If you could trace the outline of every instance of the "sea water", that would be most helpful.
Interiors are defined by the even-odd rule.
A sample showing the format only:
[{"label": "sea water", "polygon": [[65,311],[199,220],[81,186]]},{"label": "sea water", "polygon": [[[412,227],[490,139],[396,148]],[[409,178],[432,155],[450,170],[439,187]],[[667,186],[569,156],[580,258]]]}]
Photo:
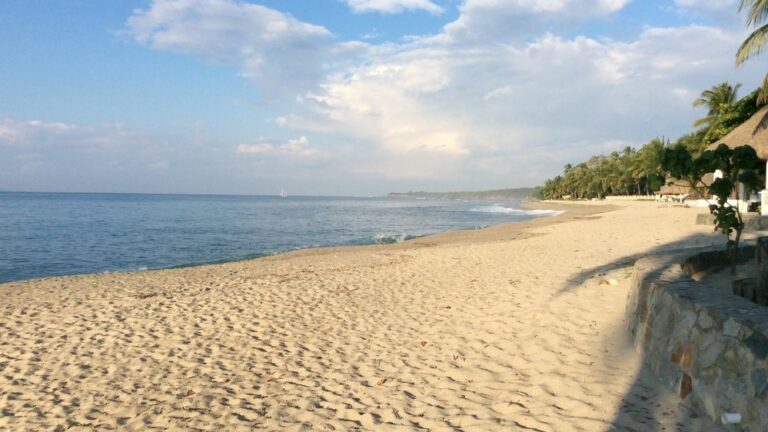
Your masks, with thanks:
[{"label": "sea water", "polygon": [[153,269],[240,260],[311,247],[392,243],[443,231],[479,228],[500,223],[520,221],[553,213],[519,208],[520,201],[493,202],[450,200],[429,200],[381,197],[375,198],[184,195],[66,193],[0,193],[0,282],[61,275]]}]

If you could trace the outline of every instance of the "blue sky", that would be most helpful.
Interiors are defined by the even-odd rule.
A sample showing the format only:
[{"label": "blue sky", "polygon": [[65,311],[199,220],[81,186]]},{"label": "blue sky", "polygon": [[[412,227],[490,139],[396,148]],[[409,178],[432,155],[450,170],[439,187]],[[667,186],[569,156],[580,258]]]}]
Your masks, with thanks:
[{"label": "blue sky", "polygon": [[338,0],[276,1],[210,0],[100,1],[28,0],[0,3],[0,153],[0,190],[19,190],[275,194],[283,186],[293,194],[374,195],[393,190],[472,190],[535,185],[558,173],[564,164],[628,146],[639,146],[657,136],[676,137],[691,130],[691,122],[703,113],[690,104],[703,89],[726,80],[754,89],[766,70],[764,57],[737,71],[732,56],[746,33],[736,0]]}]

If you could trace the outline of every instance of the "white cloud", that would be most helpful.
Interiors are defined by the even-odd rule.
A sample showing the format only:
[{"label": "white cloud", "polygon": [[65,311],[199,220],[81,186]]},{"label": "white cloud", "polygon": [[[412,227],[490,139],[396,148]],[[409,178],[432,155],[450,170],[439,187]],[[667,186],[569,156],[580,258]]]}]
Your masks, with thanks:
[{"label": "white cloud", "polygon": [[[10,125],[4,124],[0,124],[0,142],[4,141],[6,142],[10,142],[15,140],[17,136],[17,130]],[[9,120],[5,120],[6,124]]]},{"label": "white cloud", "polygon": [[310,156],[316,154],[317,150],[309,147],[309,140],[304,136],[300,136],[299,138],[290,140],[279,148],[286,152],[297,155],[304,156]]},{"label": "white cloud", "polygon": [[[413,178],[451,176],[443,167],[449,166],[468,177],[484,176],[488,182],[494,175],[520,176],[543,165],[534,161],[510,170],[523,158],[538,157],[538,162],[550,159],[553,152],[578,160],[589,156],[589,151],[601,152],[603,143],[641,143],[659,135],[671,136],[687,129],[696,113],[691,106],[692,99],[702,90],[733,75],[732,51],[739,37],[704,25],[674,28],[648,28],[632,42],[600,41],[588,37],[563,38],[548,33],[530,42],[499,45],[453,43],[438,38],[376,53],[369,63],[329,77],[320,89],[303,97],[295,113],[279,118],[279,125],[297,130],[339,134],[357,143],[359,151],[375,156],[365,166],[368,171]],[[490,172],[495,167],[507,167],[498,172]]]},{"label": "white cloud", "polygon": [[717,28],[726,29],[735,32],[744,32],[743,37],[747,36],[746,32],[745,21],[746,15],[743,13],[739,14],[739,0],[674,0],[672,10],[676,12],[678,16],[688,20],[697,21],[705,20],[709,22],[716,23]]},{"label": "white cloud", "polygon": [[483,98],[487,100],[509,96],[513,95],[514,93],[513,89],[508,85],[496,88],[485,94]]},{"label": "white cloud", "polygon": [[286,14],[263,6],[235,0],[153,0],[148,8],[135,10],[127,22],[124,34],[140,43],[155,49],[190,54],[212,61],[236,65],[244,76],[255,80],[261,84],[261,89],[266,93],[282,92],[287,87],[298,88],[311,85],[319,77],[328,48],[325,43],[331,34],[326,28],[300,21]]},{"label": "white cloud", "polygon": [[273,144],[267,143],[259,143],[255,144],[241,144],[237,146],[236,153],[239,154],[268,154],[274,152],[275,148]]},{"label": "white cloud", "polygon": [[381,35],[375,28],[369,32],[361,36],[360,39],[368,41],[369,40],[373,40],[378,38],[382,36]]},{"label": "white cloud", "polygon": [[317,155],[320,153],[317,149],[311,147],[308,137],[302,135],[295,139],[291,139],[283,143],[278,144],[261,140],[261,141],[254,144],[239,144],[235,152],[242,155],[255,154],[269,156],[292,156],[307,157]]},{"label": "white cloud", "polygon": [[0,122],[0,145],[32,147],[44,145],[61,139],[67,137],[75,137],[84,138],[88,136],[89,129],[85,128],[81,128],[74,125],[61,122],[48,122],[37,120],[22,121],[6,118]]},{"label": "white cloud", "polygon": [[505,11],[517,14],[554,14],[577,15],[598,15],[615,12],[624,7],[631,0],[466,0],[461,7],[462,14],[469,14],[481,11],[494,11],[498,12]]},{"label": "white cloud", "polygon": [[385,13],[389,14],[398,13],[409,10],[424,10],[434,14],[443,12],[442,8],[430,0],[344,0],[352,10],[358,13],[373,12]]},{"label": "white cloud", "polygon": [[0,120],[0,189],[36,191],[141,192],[174,193],[274,193],[284,186],[292,191],[317,194],[322,192],[321,187],[329,182],[325,163],[332,157],[312,146],[309,139],[304,136],[284,141],[263,141],[237,146],[240,153],[252,152],[252,156],[233,154],[231,142],[222,142],[209,136],[197,127],[177,128],[167,135],[130,129],[120,125],[91,126],[35,120],[21,120],[9,118]]},{"label": "white cloud", "polygon": [[203,143],[197,134],[176,139],[142,133],[116,124],[97,127],[37,120],[20,120],[8,118],[0,121],[0,152],[3,156],[0,160],[0,186],[15,190],[72,191],[118,191],[131,192],[154,191],[195,191],[184,188],[185,183],[194,184],[195,178],[188,172],[202,169],[208,161],[215,158],[215,149],[208,143]]},{"label": "white cloud", "polygon": [[[208,59],[231,62],[261,87],[280,92],[293,103],[274,120],[300,137],[289,141],[264,141],[240,144],[235,151],[244,163],[274,163],[334,161],[325,175],[388,180],[406,179],[439,185],[441,189],[513,186],[536,183],[560,170],[564,163],[578,161],[619,145],[638,145],[660,135],[673,138],[687,131],[697,114],[690,103],[702,90],[726,79],[753,87],[761,75],[750,65],[736,73],[732,56],[743,35],[734,31],[695,25],[666,28],[649,27],[630,40],[620,41],[582,36],[565,37],[541,23],[576,23],[609,15],[623,8],[630,0],[466,0],[460,7],[460,17],[435,36],[416,37],[402,43],[368,44],[353,41],[334,44],[319,43],[329,32],[275,11],[231,0],[157,1],[148,10],[136,12],[129,27],[137,40],[155,48],[190,53]],[[311,79],[289,73],[294,65],[317,72]],[[328,150],[329,142],[347,150],[338,154]],[[266,31],[268,23],[278,23],[276,31]]]},{"label": "white cloud", "polygon": [[738,4],[738,0],[673,0],[676,6],[687,9],[697,9],[713,11],[727,9],[736,10]]},{"label": "white cloud", "polygon": [[496,40],[535,34],[552,25],[564,26],[590,18],[601,17],[619,11],[632,0],[465,0],[461,6],[459,18],[445,26],[445,35],[455,41],[484,39]]},{"label": "white cloud", "polygon": [[[467,150],[463,147],[460,127],[450,118],[423,101],[429,99],[450,85],[450,79],[445,70],[442,52],[425,51],[405,53],[331,77],[321,87],[320,91],[307,95],[303,100],[305,106],[311,110],[307,113],[315,118],[315,123],[329,125],[338,133],[344,134],[359,142],[368,142],[391,154],[408,155],[425,154],[435,157],[446,156],[451,157],[465,155]],[[280,121],[287,126],[300,126],[283,117]]]},{"label": "white cloud", "polygon": [[275,43],[293,42],[300,44],[317,37],[329,36],[330,32],[324,27],[301,22],[291,16],[263,6],[231,0],[154,0],[147,10],[136,10],[126,23],[127,31],[138,41],[154,48],[181,51],[213,58],[222,61],[233,61],[256,54],[266,49],[274,48]]},{"label": "white cloud", "polygon": [[28,129],[43,129],[48,130],[65,132],[66,131],[72,131],[78,129],[73,125],[61,122],[53,122],[49,123],[37,120],[33,120],[27,122]]}]

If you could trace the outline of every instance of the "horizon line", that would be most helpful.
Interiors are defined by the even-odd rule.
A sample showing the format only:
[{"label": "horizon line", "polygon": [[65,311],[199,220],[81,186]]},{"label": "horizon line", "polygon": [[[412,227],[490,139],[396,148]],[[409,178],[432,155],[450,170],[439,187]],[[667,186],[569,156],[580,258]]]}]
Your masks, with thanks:
[{"label": "horizon line", "polygon": [[[121,195],[172,195],[195,196],[220,196],[243,197],[280,197],[280,193],[274,194],[255,194],[233,193],[205,193],[183,192],[119,192],[75,191],[39,191],[17,190],[10,190],[0,189],[0,193],[14,193],[37,194],[98,194]],[[290,195],[287,197],[306,197],[349,198],[364,198],[385,196],[387,195],[304,195],[298,194],[296,195]]]}]

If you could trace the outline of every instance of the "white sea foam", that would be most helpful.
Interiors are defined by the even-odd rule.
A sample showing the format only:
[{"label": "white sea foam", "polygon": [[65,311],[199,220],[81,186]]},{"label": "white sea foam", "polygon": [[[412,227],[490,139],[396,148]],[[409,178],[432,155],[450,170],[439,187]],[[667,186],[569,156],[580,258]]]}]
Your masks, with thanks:
[{"label": "white sea foam", "polygon": [[528,216],[556,216],[564,213],[563,211],[535,209],[529,210],[506,207],[498,204],[488,206],[476,207],[469,210],[471,212],[490,213],[523,215]]},{"label": "white sea foam", "polygon": [[105,270],[98,273],[103,274],[110,274],[114,273],[131,272],[136,272],[147,271],[150,269],[146,266],[140,266],[138,267],[121,269],[111,270]]},{"label": "white sea foam", "polygon": [[414,239],[420,237],[420,235],[414,235],[402,233],[403,234],[388,235],[390,234],[380,234],[374,235],[372,239],[375,244],[389,244],[400,243],[404,241]]}]

